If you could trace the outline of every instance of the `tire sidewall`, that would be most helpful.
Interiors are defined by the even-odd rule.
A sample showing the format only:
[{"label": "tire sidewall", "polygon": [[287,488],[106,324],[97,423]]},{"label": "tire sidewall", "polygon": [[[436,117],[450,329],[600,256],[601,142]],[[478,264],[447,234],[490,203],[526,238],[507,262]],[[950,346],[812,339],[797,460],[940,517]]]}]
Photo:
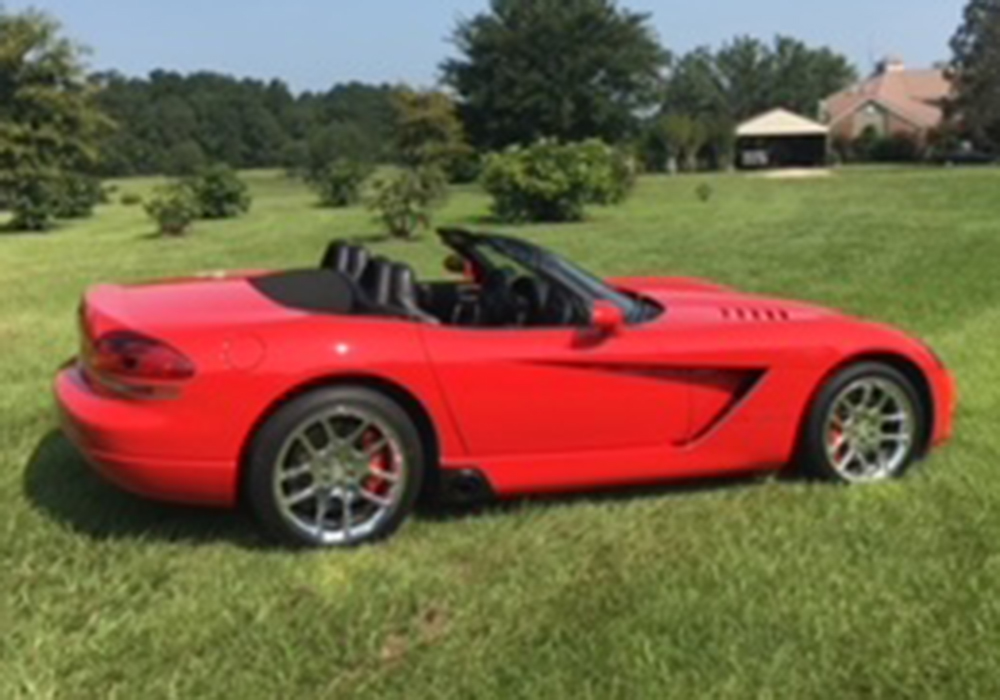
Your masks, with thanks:
[{"label": "tire sidewall", "polygon": [[849,385],[861,379],[874,378],[892,382],[905,393],[913,408],[914,418],[914,437],[906,459],[901,467],[892,474],[890,479],[898,478],[906,474],[921,456],[928,429],[927,407],[911,380],[898,370],[886,364],[877,362],[860,362],[836,372],[823,386],[812,403],[803,434],[799,457],[802,472],[808,477],[848,485],[849,481],[839,474],[829,462],[826,445],[826,421],[832,404]]},{"label": "tire sidewall", "polygon": [[[410,416],[394,401],[383,393],[362,387],[327,387],[313,390],[288,402],[269,417],[253,437],[247,455],[242,487],[246,503],[269,536],[286,545],[298,548],[352,548],[383,540],[396,532],[412,512],[423,485],[426,467],[421,437]],[[407,474],[403,494],[393,510],[376,531],[366,538],[348,544],[336,545],[327,544],[306,535],[285,520],[275,499],[273,486],[274,470],[289,434],[310,417],[344,405],[354,406],[369,412],[388,423],[398,436]]]}]

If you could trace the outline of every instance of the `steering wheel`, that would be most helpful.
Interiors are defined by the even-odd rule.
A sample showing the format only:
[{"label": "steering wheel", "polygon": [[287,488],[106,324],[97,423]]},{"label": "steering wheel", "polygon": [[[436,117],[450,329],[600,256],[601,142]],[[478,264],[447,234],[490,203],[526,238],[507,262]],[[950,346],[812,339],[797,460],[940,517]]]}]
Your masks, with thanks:
[{"label": "steering wheel", "polygon": [[515,321],[518,326],[545,325],[544,311],[548,303],[551,288],[548,283],[530,276],[522,276],[515,281],[511,287],[511,295],[515,310]]},{"label": "steering wheel", "polygon": [[574,299],[558,288],[553,288],[541,312],[541,324],[563,327],[576,325],[580,323],[581,316]]}]

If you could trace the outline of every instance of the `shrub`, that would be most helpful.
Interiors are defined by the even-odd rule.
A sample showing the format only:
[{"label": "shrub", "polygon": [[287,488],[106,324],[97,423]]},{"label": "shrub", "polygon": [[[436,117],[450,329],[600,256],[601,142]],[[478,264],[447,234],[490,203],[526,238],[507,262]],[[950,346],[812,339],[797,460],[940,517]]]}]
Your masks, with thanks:
[{"label": "shrub", "polygon": [[637,159],[625,150],[612,147],[599,140],[589,140],[578,145],[586,156],[590,172],[591,190],[588,202],[601,205],[617,205],[625,201],[635,186],[640,168]]},{"label": "shrub", "polygon": [[168,236],[181,236],[188,232],[193,222],[199,217],[201,210],[200,205],[188,183],[174,182],[157,188],[145,205],[146,212],[158,225],[160,234]]},{"label": "shrub", "polygon": [[914,162],[920,159],[921,155],[920,145],[914,137],[904,133],[897,133],[878,140],[874,145],[870,154],[871,158],[874,162],[891,163],[905,163]]},{"label": "shrub", "polygon": [[372,166],[356,161],[340,159],[310,178],[310,184],[318,194],[321,206],[336,208],[347,207],[357,203],[360,199],[362,186],[373,172]]},{"label": "shrub", "polygon": [[121,197],[120,201],[123,206],[136,206],[143,203],[143,199],[140,194],[133,192],[126,192]]},{"label": "shrub", "polygon": [[483,169],[483,159],[481,155],[470,148],[446,162],[444,168],[449,183],[462,185],[475,183],[481,177]]},{"label": "shrub", "polygon": [[68,219],[86,218],[92,216],[94,207],[102,202],[105,193],[99,180],[89,176],[77,174],[68,174],[63,180],[58,188],[54,205],[54,214],[57,218]]},{"label": "shrub", "polygon": [[873,151],[880,138],[878,131],[872,126],[867,126],[858,137],[853,140],[850,144],[850,160],[858,162],[866,162],[871,161]]},{"label": "shrub", "polygon": [[584,218],[587,204],[610,204],[622,202],[634,184],[637,172],[635,160],[596,140],[572,144],[543,140],[527,148],[515,147],[488,157],[482,179],[483,186],[494,199],[494,213],[502,220],[510,222],[551,222],[578,221]]},{"label": "shrub", "polygon": [[443,173],[437,168],[407,169],[385,172],[374,178],[367,194],[367,206],[375,213],[377,221],[385,227],[392,236],[400,238],[411,238],[418,229],[430,227],[433,209],[444,200],[447,190],[447,181]]},{"label": "shrub", "polygon": [[184,180],[184,185],[191,191],[198,205],[198,218],[209,219],[218,219],[235,218],[249,211],[252,201],[248,186],[239,177],[237,173],[226,165],[215,165],[201,170],[197,175]]},{"label": "shrub", "polygon": [[50,228],[58,194],[52,186],[52,182],[45,178],[31,177],[25,177],[16,181],[13,187],[7,191],[8,203],[12,216],[9,226],[12,230],[40,232]]},{"label": "shrub", "polygon": [[109,184],[101,187],[99,203],[106,205],[112,203],[117,193],[119,192],[120,188],[117,184]]},{"label": "shrub", "polygon": [[896,133],[885,136],[879,135],[873,127],[867,127],[858,138],[853,141],[850,146],[850,159],[859,162],[890,163],[904,163],[918,161],[922,156],[921,147],[918,141],[911,135],[904,133]]}]

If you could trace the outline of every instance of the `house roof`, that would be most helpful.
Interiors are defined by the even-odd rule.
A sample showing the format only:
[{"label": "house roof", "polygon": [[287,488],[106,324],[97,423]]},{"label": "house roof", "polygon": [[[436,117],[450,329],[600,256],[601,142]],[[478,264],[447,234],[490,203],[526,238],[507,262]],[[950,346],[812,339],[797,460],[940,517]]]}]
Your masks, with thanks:
[{"label": "house roof", "polygon": [[943,70],[908,70],[898,60],[885,63],[881,70],[870,78],[828,98],[824,103],[824,110],[828,122],[832,125],[850,116],[869,103],[877,104],[901,118],[919,128],[928,129],[938,126],[943,118],[943,103],[952,89]]},{"label": "house roof", "polygon": [[829,130],[827,126],[801,116],[784,109],[779,108],[753,118],[737,127],[737,137],[808,136],[819,136],[828,134]]}]

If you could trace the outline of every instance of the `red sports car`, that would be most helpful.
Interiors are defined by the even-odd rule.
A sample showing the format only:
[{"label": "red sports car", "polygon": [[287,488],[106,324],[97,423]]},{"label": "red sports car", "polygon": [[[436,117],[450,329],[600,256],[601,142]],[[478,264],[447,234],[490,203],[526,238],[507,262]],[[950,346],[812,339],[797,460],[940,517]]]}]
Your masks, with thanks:
[{"label": "red sports car", "polygon": [[58,374],[56,389],[65,431],[106,478],[135,493],[161,500],[218,506],[248,505],[268,532],[291,544],[333,547],[363,544],[393,534],[425,492],[456,498],[502,497],[596,489],[796,466],[811,476],[846,483],[871,483],[895,477],[951,435],[956,393],[948,370],[927,346],[895,330],[809,305],[749,295],[699,280],[672,278],[599,279],[552,253],[518,239],[447,229],[440,237],[453,252],[447,268],[465,275],[461,281],[419,282],[410,268],[346,243],[332,244],[320,268],[301,271],[219,275],[134,286],[99,286],[88,293],[81,308],[82,354]]}]

